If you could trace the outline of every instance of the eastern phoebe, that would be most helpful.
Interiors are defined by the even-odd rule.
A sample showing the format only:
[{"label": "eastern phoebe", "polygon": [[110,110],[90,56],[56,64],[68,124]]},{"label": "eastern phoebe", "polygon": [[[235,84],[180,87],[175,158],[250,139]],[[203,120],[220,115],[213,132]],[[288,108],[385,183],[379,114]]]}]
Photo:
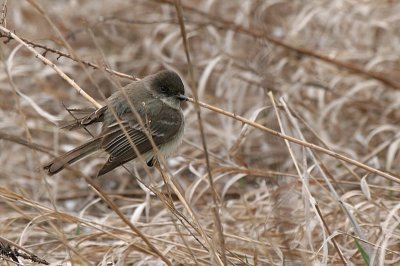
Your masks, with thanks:
[{"label": "eastern phoebe", "polygon": [[[169,155],[180,145],[184,130],[184,118],[180,103],[187,99],[184,93],[184,86],[179,76],[174,71],[162,71],[153,75],[148,76],[139,81],[134,82],[114,93],[106,100],[106,105],[90,114],[67,125],[66,128],[73,129],[84,127],[93,123],[102,123],[101,133],[96,137],[80,146],[56,158],[44,166],[50,176],[57,173],[66,167],[99,150],[103,150],[109,154],[108,160],[98,172],[98,177],[137,157],[133,144],[146,161],[149,166],[153,165],[156,156],[148,136],[150,134],[155,144],[163,155]],[[136,113],[132,111],[131,106],[135,107]],[[138,114],[142,121],[138,120]],[[127,138],[126,133],[129,135],[130,139]],[[127,101],[125,94],[129,99]]]}]

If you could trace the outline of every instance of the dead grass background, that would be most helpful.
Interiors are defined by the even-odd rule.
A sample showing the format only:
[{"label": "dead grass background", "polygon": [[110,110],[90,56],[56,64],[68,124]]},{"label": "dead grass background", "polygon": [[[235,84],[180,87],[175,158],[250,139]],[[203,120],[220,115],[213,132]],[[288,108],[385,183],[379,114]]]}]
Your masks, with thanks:
[{"label": "dead grass background", "polygon": [[[47,177],[39,168],[53,156],[71,148],[91,137],[85,132],[68,132],[57,129],[56,120],[70,117],[63,106],[87,106],[91,104],[50,68],[24,48],[19,48],[14,40],[1,44],[0,101],[0,237],[17,245],[54,265],[217,265],[225,261],[230,265],[394,265],[400,264],[399,217],[399,184],[324,154],[312,152],[300,145],[287,143],[282,139],[206,109],[202,109],[202,120],[218,202],[218,212],[224,236],[225,252],[222,247],[213,216],[213,202],[195,108],[192,103],[185,104],[186,130],[183,144],[175,156],[168,159],[168,172],[189,204],[189,209],[164,183],[157,170],[152,169],[150,176],[139,163],[128,165],[144,183],[159,193],[157,198],[122,167],[96,181],[122,212],[164,256],[164,261],[104,203],[77,171],[66,170],[53,177]],[[399,154],[400,83],[396,82],[400,71],[400,3],[393,1],[284,1],[181,1],[196,84],[192,87],[174,2],[165,1],[72,1],[32,0],[28,1],[8,1],[5,27],[27,40],[71,54],[76,58],[98,64],[99,70],[39,48],[34,48],[58,66],[82,88],[98,101],[131,81],[105,72],[104,67],[139,77],[167,68],[180,72],[189,96],[197,89],[199,100],[247,118],[261,125],[329,149],[375,168],[399,176]],[[95,167],[104,159],[94,157],[72,166],[87,175],[93,174]],[[11,258],[3,254],[3,265],[12,265]],[[19,258],[25,265],[34,264],[30,259]],[[271,90],[275,98],[276,108],[268,94]],[[73,50],[68,49],[61,37],[65,38]],[[191,210],[199,223],[187,212]],[[172,198],[175,207],[168,206]],[[44,10],[41,14],[35,4]]]}]

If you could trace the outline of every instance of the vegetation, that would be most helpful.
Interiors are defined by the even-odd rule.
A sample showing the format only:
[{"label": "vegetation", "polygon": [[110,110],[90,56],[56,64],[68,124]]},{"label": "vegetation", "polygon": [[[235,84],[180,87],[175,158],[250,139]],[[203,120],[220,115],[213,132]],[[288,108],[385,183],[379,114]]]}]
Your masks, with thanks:
[{"label": "vegetation", "polygon": [[[398,265],[400,260],[399,220],[400,196],[400,155],[399,52],[400,4],[396,1],[352,1],[336,0],[306,1],[234,0],[226,1],[162,0],[64,1],[44,0],[4,1],[1,5],[0,140],[0,256],[3,264],[101,265]],[[62,120],[70,120],[80,113],[70,108],[97,107],[113,92],[135,79],[163,69],[176,70],[184,81],[187,95],[192,99],[184,105],[186,124],[184,141],[178,151],[157,168],[148,168],[137,160],[98,179],[91,178],[105,159],[101,154],[87,158],[54,176],[48,177],[41,167],[52,158],[80,144],[95,134],[96,128],[78,131],[61,130],[58,126]]]}]

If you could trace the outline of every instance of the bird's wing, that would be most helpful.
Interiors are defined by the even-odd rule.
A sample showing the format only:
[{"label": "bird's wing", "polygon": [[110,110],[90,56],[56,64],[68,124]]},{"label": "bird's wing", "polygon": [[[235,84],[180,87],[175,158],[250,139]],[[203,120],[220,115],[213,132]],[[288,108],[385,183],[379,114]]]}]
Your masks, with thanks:
[{"label": "bird's wing", "polygon": [[[67,121],[60,124],[60,128],[70,130],[74,130],[80,128],[85,127],[93,123],[102,122],[104,117],[104,114],[109,106],[106,105],[97,110],[93,110],[93,108],[83,109],[70,109],[69,111],[72,113],[79,113],[80,115],[74,120]],[[82,114],[84,115],[82,118]]]},{"label": "bird's wing", "polygon": [[102,175],[123,164],[137,157],[136,151],[141,154],[151,151],[153,147],[147,135],[149,133],[155,145],[159,146],[169,141],[179,130],[182,125],[182,118],[180,111],[170,108],[162,108],[161,112],[154,113],[142,119],[145,124],[145,129],[133,118],[134,114],[130,113],[127,113],[121,116],[121,123],[116,123],[109,126],[103,130],[102,148],[110,155],[108,160],[100,171],[98,175]]}]

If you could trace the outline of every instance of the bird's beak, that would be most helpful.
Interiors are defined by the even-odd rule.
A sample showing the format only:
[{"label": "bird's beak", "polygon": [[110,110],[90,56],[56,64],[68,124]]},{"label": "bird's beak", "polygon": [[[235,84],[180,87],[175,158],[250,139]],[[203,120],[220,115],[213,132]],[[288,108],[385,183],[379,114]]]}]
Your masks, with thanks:
[{"label": "bird's beak", "polygon": [[175,97],[181,101],[185,101],[189,99],[184,95],[182,94],[179,95]]}]

